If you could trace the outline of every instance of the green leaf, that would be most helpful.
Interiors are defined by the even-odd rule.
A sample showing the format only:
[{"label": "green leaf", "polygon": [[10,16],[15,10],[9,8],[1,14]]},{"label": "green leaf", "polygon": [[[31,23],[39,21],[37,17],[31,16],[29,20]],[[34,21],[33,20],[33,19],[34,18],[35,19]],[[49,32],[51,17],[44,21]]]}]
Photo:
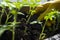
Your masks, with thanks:
[{"label": "green leaf", "polygon": [[48,13],[44,18],[45,20],[49,20],[47,19],[53,20],[53,17],[56,18],[55,16],[57,13],[57,11],[52,11]]},{"label": "green leaf", "polygon": [[13,8],[17,7],[13,4],[11,3],[8,3],[9,8],[10,7],[15,7]]},{"label": "green leaf", "polygon": [[53,20],[51,16],[50,19],[51,20]]},{"label": "green leaf", "polygon": [[9,2],[10,2],[10,0],[4,0],[2,1]]},{"label": "green leaf", "polygon": [[15,22],[11,24],[14,24],[12,25],[0,25],[0,36],[7,30],[12,31],[11,28],[16,26],[13,25],[17,24]]},{"label": "green leaf", "polygon": [[34,0],[30,0],[31,3],[35,3],[37,1]]},{"label": "green leaf", "polygon": [[17,14],[17,11],[15,10],[11,10],[11,12],[13,15]]},{"label": "green leaf", "polygon": [[1,5],[4,6],[8,6],[7,2],[1,2]]},{"label": "green leaf", "polygon": [[32,21],[34,22],[30,22],[30,24],[34,24],[38,22],[36,21]]},{"label": "green leaf", "polygon": [[13,3],[16,7],[16,8],[20,9],[20,5],[21,7],[20,2],[13,2]]},{"label": "green leaf", "polygon": [[39,23],[37,24],[42,24],[42,22],[35,21],[31,21],[33,22],[30,22],[30,24],[34,24]]},{"label": "green leaf", "polygon": [[19,15],[25,15],[21,12],[18,12]]},{"label": "green leaf", "polygon": [[31,15],[35,15],[33,14],[37,11],[34,10],[31,10]]},{"label": "green leaf", "polygon": [[36,2],[40,2],[42,0],[36,0]]},{"label": "green leaf", "polygon": [[28,0],[22,0],[22,4],[29,4]]},{"label": "green leaf", "polygon": [[43,18],[47,21],[48,20],[48,16],[46,16]]},{"label": "green leaf", "polygon": [[0,37],[4,32],[4,31],[8,30],[9,27],[6,25],[0,25]]},{"label": "green leaf", "polygon": [[2,28],[0,28],[0,36],[3,34],[6,29]]}]

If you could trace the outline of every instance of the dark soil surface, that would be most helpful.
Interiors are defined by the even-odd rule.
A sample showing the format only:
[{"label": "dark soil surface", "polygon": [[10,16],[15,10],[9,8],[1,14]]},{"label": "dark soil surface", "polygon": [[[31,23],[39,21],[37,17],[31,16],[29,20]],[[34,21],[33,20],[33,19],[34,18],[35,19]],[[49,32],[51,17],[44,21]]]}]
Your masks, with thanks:
[{"label": "dark soil surface", "polygon": [[[20,25],[19,23],[15,29],[15,40],[39,40],[39,36],[42,30],[42,25],[37,23],[35,24],[28,24],[30,23],[26,24],[27,17],[26,19],[26,17],[28,14],[24,12],[22,12],[26,15],[17,15],[17,21],[22,23]],[[12,40],[12,32],[8,30],[6,30],[2,35],[0,38],[0,40]],[[47,31],[43,32],[47,34],[46,37],[47,38],[59,33],[60,33],[59,29],[60,31],[60,27],[59,26],[58,30],[54,31],[49,31],[48,27],[45,28],[45,30]],[[38,16],[36,13],[35,15],[30,18],[30,22],[35,21]],[[2,21],[2,24],[3,26],[6,20],[6,14],[4,14],[1,21]],[[12,22],[13,20],[13,14],[12,16],[8,21],[8,22]],[[25,33],[25,29],[27,27],[26,31]],[[53,27],[53,26],[54,25],[50,26]],[[20,11],[21,11],[21,10],[20,9]],[[44,24],[44,23],[43,22],[43,24]],[[56,22],[56,24],[57,24],[57,23]],[[55,24],[55,26],[56,26],[56,25]]]}]

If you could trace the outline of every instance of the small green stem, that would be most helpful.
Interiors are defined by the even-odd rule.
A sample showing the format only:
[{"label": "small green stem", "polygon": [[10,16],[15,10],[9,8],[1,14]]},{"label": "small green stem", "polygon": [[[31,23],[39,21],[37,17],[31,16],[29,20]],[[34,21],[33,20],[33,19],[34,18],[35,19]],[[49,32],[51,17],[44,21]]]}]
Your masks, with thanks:
[{"label": "small green stem", "polygon": [[5,22],[5,24],[7,24],[9,17],[8,15],[7,18]]},{"label": "small green stem", "polygon": [[31,13],[26,22],[27,25],[31,17]]},{"label": "small green stem", "polygon": [[7,14],[6,10],[5,12],[7,17],[5,23],[6,25],[7,23],[9,18],[10,12]]},{"label": "small green stem", "polygon": [[26,23],[27,25],[31,17],[31,10],[30,12],[31,8],[31,6],[29,12],[30,15],[27,20]]},{"label": "small green stem", "polygon": [[15,27],[13,27],[12,32],[12,40],[16,39],[15,38]]},{"label": "small green stem", "polygon": [[15,29],[16,21],[16,16],[18,15],[14,15],[14,22],[15,24],[13,24],[12,35],[12,40],[16,39],[15,38]]},{"label": "small green stem", "polygon": [[1,20],[4,13],[4,7],[2,10],[2,13],[0,17],[0,23],[1,25]]},{"label": "small green stem", "polygon": [[46,21],[42,29],[42,31],[40,35],[39,40],[42,40],[42,37],[45,27],[47,21]]},{"label": "small green stem", "polygon": [[5,22],[6,25],[9,19],[10,18],[13,16],[8,17],[10,16],[8,14]]},{"label": "small green stem", "polygon": [[1,15],[0,17],[0,26],[1,24]]},{"label": "small green stem", "polygon": [[30,19],[32,15],[32,11],[30,10],[33,10],[34,8],[31,9],[31,5],[30,8],[29,12],[30,16],[28,18],[26,22],[26,24],[28,24]]},{"label": "small green stem", "polygon": [[17,13],[16,15],[15,13],[14,18],[14,22],[16,22]]}]

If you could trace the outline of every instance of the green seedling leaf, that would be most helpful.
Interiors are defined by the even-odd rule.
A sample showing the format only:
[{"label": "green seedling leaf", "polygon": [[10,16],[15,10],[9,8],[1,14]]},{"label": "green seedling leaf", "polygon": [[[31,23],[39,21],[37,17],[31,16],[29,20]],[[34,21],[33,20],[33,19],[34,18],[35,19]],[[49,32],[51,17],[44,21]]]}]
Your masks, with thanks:
[{"label": "green seedling leaf", "polygon": [[0,36],[3,34],[6,29],[0,28]]},{"label": "green seedling leaf", "polygon": [[30,22],[30,24],[34,24],[39,23],[37,24],[42,24],[42,22],[34,21],[32,22]]},{"label": "green seedling leaf", "polygon": [[56,18],[55,16],[57,13],[57,11],[51,11],[51,12],[47,14],[44,18],[47,22],[48,19],[53,20],[53,17]]},{"label": "green seedling leaf", "polygon": [[35,3],[37,1],[34,0],[30,0],[31,3]]},{"label": "green seedling leaf", "polygon": [[19,2],[17,3],[18,2],[13,2],[13,3],[16,7],[17,8],[19,9],[20,7],[20,3]]},{"label": "green seedling leaf", "polygon": [[36,0],[36,2],[40,2],[42,0]]},{"label": "green seedling leaf", "polygon": [[35,8],[36,4],[37,3],[30,3],[29,6],[33,8]]},{"label": "green seedling leaf", "polygon": [[10,0],[4,0],[2,1],[9,2],[10,2]]},{"label": "green seedling leaf", "polygon": [[51,20],[53,20],[51,16],[50,19]]},{"label": "green seedling leaf", "polygon": [[14,7],[15,8],[17,7],[12,3],[8,3],[8,6],[11,11]]},{"label": "green seedling leaf", "polygon": [[1,5],[4,6],[8,6],[7,2],[1,2]]},{"label": "green seedling leaf", "polygon": [[20,9],[20,8],[24,5],[19,2],[13,2],[13,6],[14,4],[16,8]]},{"label": "green seedling leaf", "polygon": [[18,12],[19,15],[25,15],[21,12]]},{"label": "green seedling leaf", "polygon": [[29,3],[28,0],[22,0],[22,4],[28,4]]},{"label": "green seedling leaf", "polygon": [[42,24],[42,22],[38,22],[38,24]]},{"label": "green seedling leaf", "polygon": [[30,24],[34,24],[38,22],[36,21],[32,21],[34,22],[30,22]]},{"label": "green seedling leaf", "polygon": [[43,33],[41,35],[41,39],[44,39],[46,35],[47,34]]},{"label": "green seedling leaf", "polygon": [[15,10],[11,10],[11,12],[13,15],[17,14],[17,11]]},{"label": "green seedling leaf", "polygon": [[5,28],[8,26],[4,25],[2,26],[0,26],[0,37],[4,32],[4,31],[8,30]]},{"label": "green seedling leaf", "polygon": [[34,10],[31,10],[31,15],[35,15],[33,14],[37,11]]},{"label": "green seedling leaf", "polygon": [[8,6],[11,7],[16,8],[16,6],[14,4],[10,3],[8,3]]}]

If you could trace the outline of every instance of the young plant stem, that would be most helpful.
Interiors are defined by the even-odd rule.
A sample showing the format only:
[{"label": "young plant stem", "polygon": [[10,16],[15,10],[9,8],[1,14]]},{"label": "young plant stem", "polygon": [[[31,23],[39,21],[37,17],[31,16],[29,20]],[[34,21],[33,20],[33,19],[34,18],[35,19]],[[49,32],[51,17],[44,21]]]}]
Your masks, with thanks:
[{"label": "young plant stem", "polygon": [[[30,9],[29,12],[30,16],[28,18],[26,22],[26,24],[28,24],[30,19],[32,15],[30,14],[32,14],[31,10],[32,10],[30,5]],[[24,30],[25,34],[27,30],[27,26],[25,26],[25,32]]]},{"label": "young plant stem", "polygon": [[[33,11],[34,7],[33,8],[30,6],[29,14],[31,15],[28,18],[26,22],[26,24],[28,24],[30,19],[32,15],[32,11]],[[32,11],[31,10],[32,10]]]},{"label": "young plant stem", "polygon": [[42,31],[40,35],[39,40],[42,40],[42,37],[45,27],[47,20],[43,26]]},{"label": "young plant stem", "polygon": [[26,23],[27,24],[28,24],[31,17],[31,10],[30,12],[31,8],[31,6],[29,12],[30,15],[27,20]]},{"label": "young plant stem", "polygon": [[14,18],[14,23],[13,21],[14,25],[13,23],[12,35],[12,40],[16,39],[15,38],[15,29],[16,21],[16,17],[17,15],[15,13]]},{"label": "young plant stem", "polygon": [[[26,22],[26,24],[28,24],[31,17],[31,13]],[[24,33],[26,34],[27,28],[27,26],[23,26],[25,27]],[[30,14],[30,9],[29,12]]]},{"label": "young plant stem", "polygon": [[13,27],[12,34],[12,40],[16,39],[15,38],[15,27]]},{"label": "young plant stem", "polygon": [[31,17],[31,13],[26,22],[26,24],[28,24]]},{"label": "young plant stem", "polygon": [[7,24],[9,17],[9,16],[8,14],[5,22],[5,24]]},{"label": "young plant stem", "polygon": [[1,20],[4,13],[4,7],[2,10],[2,13],[0,17],[0,23],[1,25]]},{"label": "young plant stem", "polygon": [[5,11],[7,17],[5,23],[6,25],[8,21],[8,20],[10,17],[9,18],[10,12],[8,13]]}]

